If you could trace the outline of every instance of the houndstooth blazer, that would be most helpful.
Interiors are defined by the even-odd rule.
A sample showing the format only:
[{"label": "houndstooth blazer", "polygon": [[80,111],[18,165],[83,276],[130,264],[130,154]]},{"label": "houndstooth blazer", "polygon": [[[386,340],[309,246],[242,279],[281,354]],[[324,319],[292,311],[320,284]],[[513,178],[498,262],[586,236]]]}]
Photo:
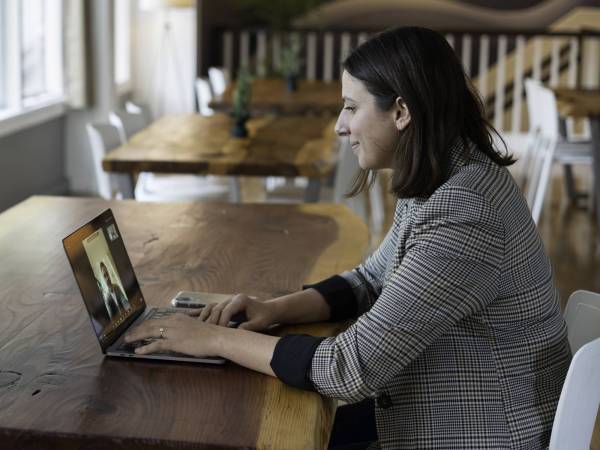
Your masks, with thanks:
[{"label": "houndstooth blazer", "polygon": [[571,357],[557,292],[553,285],[551,266],[525,201],[507,170],[476,150],[466,162],[453,149],[450,178],[429,197],[398,200],[393,225],[378,250],[355,270],[341,274],[345,288],[321,288],[333,310],[346,303],[355,309],[358,320],[339,336],[314,341],[313,346],[295,343],[292,335],[279,345],[273,360],[307,360],[306,372],[313,388],[323,395],[354,402],[370,397],[376,398],[376,422],[381,449],[541,449],[547,446],[557,403]]}]

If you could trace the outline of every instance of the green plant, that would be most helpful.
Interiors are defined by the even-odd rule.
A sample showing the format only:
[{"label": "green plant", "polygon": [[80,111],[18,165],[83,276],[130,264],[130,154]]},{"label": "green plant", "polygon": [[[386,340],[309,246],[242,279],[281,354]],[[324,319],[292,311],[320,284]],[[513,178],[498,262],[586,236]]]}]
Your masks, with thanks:
[{"label": "green plant", "polygon": [[280,68],[281,72],[284,77],[297,77],[300,73],[303,62],[301,58],[302,44],[298,34],[292,34],[290,37],[286,46],[282,48],[281,55],[281,63]]},{"label": "green plant", "polygon": [[290,28],[294,19],[307,13],[318,6],[332,0],[237,0],[243,20],[246,25],[266,25],[273,30],[284,30]]},{"label": "green plant", "polygon": [[252,93],[252,82],[253,78],[246,67],[241,67],[238,72],[236,86],[233,95],[233,103],[232,116],[237,120],[244,120],[250,117],[250,105]]}]

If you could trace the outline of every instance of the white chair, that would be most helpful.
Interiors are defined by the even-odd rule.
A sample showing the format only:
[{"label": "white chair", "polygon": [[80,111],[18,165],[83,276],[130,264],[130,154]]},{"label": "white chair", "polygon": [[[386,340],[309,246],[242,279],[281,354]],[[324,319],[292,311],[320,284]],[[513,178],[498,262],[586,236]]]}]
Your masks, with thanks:
[{"label": "white chair", "polygon": [[[110,174],[113,180],[111,185],[107,184],[108,175],[101,169],[101,162],[104,155],[111,150],[125,143],[122,139],[126,133],[121,122],[121,129],[117,126],[110,124],[88,124],[88,132],[92,146],[97,179],[99,179],[99,189],[103,197],[108,198],[114,197],[113,193],[115,184],[125,198],[134,198],[140,201],[157,202],[210,200],[219,201],[228,201],[230,197],[229,182],[225,179],[192,175],[168,174],[155,174],[148,172],[140,172],[134,189],[132,189],[130,178],[125,174]],[[113,121],[120,120],[120,115],[114,113],[111,117]]]},{"label": "white chair", "polygon": [[578,290],[571,294],[568,300],[564,314],[568,330],[568,337],[572,353],[574,354],[586,343],[592,340],[600,337],[600,294],[595,293],[583,290]]},{"label": "white chair", "polygon": [[198,110],[200,114],[205,116],[209,116],[214,114],[214,110],[208,106],[213,97],[209,83],[205,78],[197,78],[195,82],[195,87],[196,95],[198,106]]},{"label": "white chair", "polygon": [[135,103],[131,101],[125,101],[125,111],[131,114],[141,114],[147,122],[145,123],[150,123],[152,120],[152,116],[149,107],[145,104],[139,103]]},{"label": "white chair", "polygon": [[221,96],[231,82],[231,78],[229,72],[226,68],[220,67],[210,67],[208,70],[209,79],[213,94],[216,96]]},{"label": "white chair", "polygon": [[[561,163],[564,169],[566,191],[570,200],[574,201],[578,198],[587,196],[586,193],[577,192],[575,188],[575,183],[572,171],[572,165],[587,165],[591,167],[593,161],[592,156],[592,147],[590,142],[573,142],[565,140],[557,129],[557,141],[556,148],[553,155],[553,161]],[[527,169],[531,163],[530,159],[537,141],[541,118],[547,114],[544,110],[543,103],[538,94],[547,90],[539,81],[531,79],[525,79],[525,86],[530,129],[527,148],[523,158],[524,175],[527,176],[528,172]],[[527,180],[522,179],[520,184],[525,185]],[[558,111],[555,119],[558,125]],[[556,100],[554,96],[554,104]]]},{"label": "white chair", "polygon": [[119,131],[122,144],[126,143],[131,137],[134,134],[148,126],[148,122],[142,113],[133,113],[125,111],[120,111],[116,112],[114,111],[109,113],[109,123],[116,127]]},{"label": "white chair", "polygon": [[536,86],[534,99],[536,106],[538,128],[527,165],[527,180],[525,188],[525,195],[532,214],[533,220],[537,224],[539,220],[548,184],[551,177],[552,164],[558,140],[558,115],[556,101],[553,91],[540,86]]},{"label": "white chair", "polygon": [[570,365],[562,390],[554,420],[550,441],[549,450],[589,450],[600,401],[600,339],[596,339],[584,345],[576,352]]},{"label": "white chair", "polygon": [[106,173],[102,168],[102,160],[108,151],[121,145],[121,139],[118,129],[109,124],[90,123],[86,125],[96,180],[98,194],[105,199],[120,198],[133,198],[133,188],[130,178],[127,174]]}]

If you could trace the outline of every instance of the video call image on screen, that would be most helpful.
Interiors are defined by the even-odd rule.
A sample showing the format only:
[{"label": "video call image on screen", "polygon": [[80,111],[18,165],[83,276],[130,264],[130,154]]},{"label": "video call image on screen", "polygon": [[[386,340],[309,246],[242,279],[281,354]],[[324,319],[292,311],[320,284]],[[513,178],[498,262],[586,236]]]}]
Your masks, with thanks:
[{"label": "video call image on screen", "polygon": [[89,305],[93,324],[97,334],[102,337],[106,336],[119,325],[135,306],[128,297],[112,253],[106,237],[112,242],[120,239],[114,223],[107,227],[99,229],[83,240],[83,247],[95,278],[97,292],[89,299],[93,304]]}]

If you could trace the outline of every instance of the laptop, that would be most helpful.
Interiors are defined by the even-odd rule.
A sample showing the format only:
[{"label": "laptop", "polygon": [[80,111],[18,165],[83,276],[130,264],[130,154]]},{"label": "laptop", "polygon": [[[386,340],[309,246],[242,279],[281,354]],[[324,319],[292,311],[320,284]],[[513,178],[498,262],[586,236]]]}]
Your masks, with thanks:
[{"label": "laptop", "polygon": [[[137,326],[145,320],[158,318],[185,311],[177,308],[148,308],[146,304],[117,224],[112,212],[108,209],[63,239],[63,245],[90,318],[92,326],[104,355],[115,357],[136,358],[218,364],[223,364],[227,360],[216,357],[195,357],[173,352],[167,352],[139,355],[135,353],[135,347],[147,344],[148,340],[128,344],[123,341],[127,331]],[[209,294],[214,298],[220,296],[225,298],[230,296],[223,294]]]}]

